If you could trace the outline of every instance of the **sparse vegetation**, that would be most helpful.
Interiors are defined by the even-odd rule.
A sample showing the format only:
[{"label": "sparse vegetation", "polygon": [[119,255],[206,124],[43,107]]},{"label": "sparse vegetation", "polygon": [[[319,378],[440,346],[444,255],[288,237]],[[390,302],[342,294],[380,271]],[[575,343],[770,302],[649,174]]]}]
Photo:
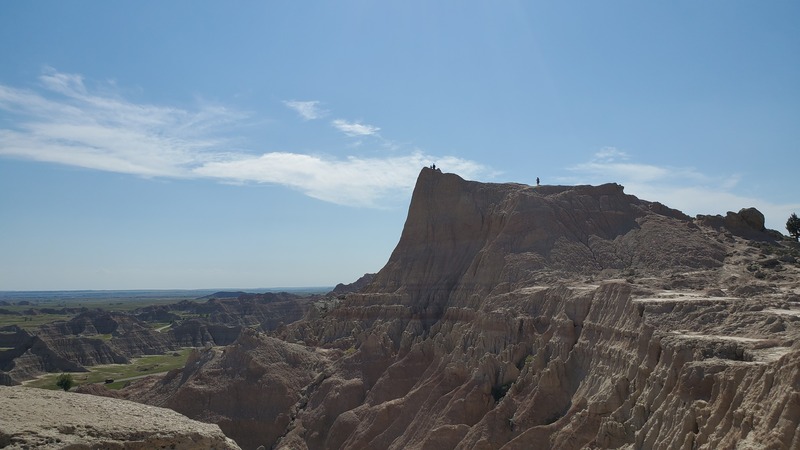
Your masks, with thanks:
[{"label": "sparse vegetation", "polygon": [[157,331],[163,331],[171,326],[171,323],[165,322],[152,322],[148,324],[151,328],[152,328]]},{"label": "sparse vegetation", "polygon": [[[32,330],[37,328],[42,325],[58,321],[68,320],[74,315],[64,314],[45,314],[23,315],[26,313],[20,312],[20,314],[0,314],[0,328],[5,326],[16,325],[23,329]],[[11,311],[18,309],[21,310],[24,308],[13,306],[4,308]],[[30,307],[26,307],[23,309],[30,309]]]},{"label": "sparse vegetation", "polygon": [[149,355],[134,359],[130,364],[113,364],[88,367],[89,372],[74,375],[70,374],[62,374],[57,376],[53,374],[41,377],[25,384],[32,387],[53,389],[62,386],[55,384],[64,375],[68,375],[72,381],[71,387],[87,384],[102,383],[106,380],[113,379],[115,383],[105,384],[110,389],[121,389],[126,383],[126,379],[166,372],[173,369],[184,367],[192,348],[186,348],[176,352],[172,352],[162,355]]},{"label": "sparse vegetation", "polygon": [[786,228],[790,235],[790,236],[794,237],[796,241],[800,241],[800,218],[795,214],[797,213],[792,213],[788,219],[786,224]]},{"label": "sparse vegetation", "polygon": [[59,388],[65,391],[69,391],[75,384],[74,379],[72,375],[68,373],[62,373],[57,377],[55,385]]},{"label": "sparse vegetation", "polygon": [[[122,312],[129,313],[148,306],[165,305],[174,304],[182,300],[196,302],[195,298],[173,297],[163,298],[125,298],[123,302],[112,298],[81,298],[79,303],[75,300],[69,301],[57,301],[46,298],[40,298],[24,301],[11,299],[12,304],[2,306],[0,314],[0,328],[12,325],[16,325],[24,329],[31,330],[37,329],[39,326],[58,321],[68,321],[81,312],[95,309],[99,309],[110,312]],[[183,319],[200,317],[199,314],[177,312]],[[168,323],[154,323],[153,327],[168,325]]]}]

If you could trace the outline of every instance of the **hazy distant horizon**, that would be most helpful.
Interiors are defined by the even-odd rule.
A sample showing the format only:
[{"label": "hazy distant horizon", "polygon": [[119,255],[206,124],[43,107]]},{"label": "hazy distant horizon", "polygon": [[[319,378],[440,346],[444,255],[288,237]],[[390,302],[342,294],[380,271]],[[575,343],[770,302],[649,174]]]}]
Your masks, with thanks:
[{"label": "hazy distant horizon", "polygon": [[330,291],[336,286],[297,286],[293,287],[247,288],[220,288],[198,289],[86,289],[64,290],[0,290],[0,300],[21,300],[41,298],[54,299],[83,298],[142,298],[191,297],[196,296],[200,297],[218,292],[238,292],[257,293],[276,292],[299,293],[325,293]]}]

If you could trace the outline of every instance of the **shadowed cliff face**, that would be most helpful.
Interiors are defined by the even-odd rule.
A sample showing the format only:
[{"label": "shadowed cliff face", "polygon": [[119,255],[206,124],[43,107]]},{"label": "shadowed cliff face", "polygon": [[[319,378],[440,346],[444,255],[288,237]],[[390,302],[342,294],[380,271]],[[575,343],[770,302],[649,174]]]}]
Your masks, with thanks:
[{"label": "shadowed cliff face", "polygon": [[[208,419],[216,417],[223,429],[248,430],[248,420],[217,400],[223,391],[267,393],[276,386],[286,386],[270,414],[288,423],[280,433],[275,429],[259,443],[277,448],[510,449],[549,448],[729,448],[752,445],[773,448],[800,448],[800,342],[800,247],[762,230],[727,230],[725,222],[741,226],[749,220],[695,220],[665,206],[626,195],[620,185],[563,187],[469,182],[451,174],[422,169],[402,235],[387,264],[364,290],[314,308],[307,318],[275,331],[275,337],[316,347],[310,359],[297,359],[275,373],[292,379],[268,381],[239,375],[254,364],[241,357],[263,344],[282,349],[286,342],[249,336],[229,346],[224,355],[208,353],[209,360],[167,377],[148,403],[190,398]],[[238,395],[248,411],[257,409],[260,395]],[[295,368],[313,371],[312,379],[299,376]]]}]

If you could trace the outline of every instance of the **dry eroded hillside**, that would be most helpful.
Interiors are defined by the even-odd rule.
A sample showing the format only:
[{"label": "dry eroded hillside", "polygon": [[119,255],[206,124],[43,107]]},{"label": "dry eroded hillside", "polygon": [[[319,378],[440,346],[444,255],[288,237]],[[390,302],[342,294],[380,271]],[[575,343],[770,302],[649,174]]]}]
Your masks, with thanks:
[{"label": "dry eroded hillside", "polygon": [[[561,187],[477,183],[425,168],[418,180],[400,242],[386,265],[361,292],[317,304],[306,319],[275,330],[274,339],[247,332],[230,347],[199,351],[187,367],[160,380],[151,379],[130,387],[124,395],[150,403],[169,405],[190,416],[216,422],[243,447],[437,449],[632,448],[800,448],[800,248],[763,227],[763,216],[752,208],[723,216],[691,218],[675,210],[625,194],[619,185]],[[268,353],[255,350],[256,344],[272,346]],[[222,398],[236,398],[236,408]]]}]

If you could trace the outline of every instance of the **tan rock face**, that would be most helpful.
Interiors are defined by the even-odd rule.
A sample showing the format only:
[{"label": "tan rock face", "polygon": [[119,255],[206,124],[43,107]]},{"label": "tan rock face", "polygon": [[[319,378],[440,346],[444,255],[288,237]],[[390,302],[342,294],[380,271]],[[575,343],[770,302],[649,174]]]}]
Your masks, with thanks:
[{"label": "tan rock face", "polygon": [[160,448],[183,449],[240,449],[237,445],[223,434],[217,425],[203,423],[192,420],[171,410],[120,400],[80,394],[29,388],[0,386],[0,447],[10,449],[106,449],[153,449]]},{"label": "tan rock face", "polygon": [[222,430],[244,448],[255,448],[262,444],[268,447],[284,433],[298,402],[304,402],[305,388],[318,377],[324,377],[325,366],[322,355],[304,346],[286,343],[246,328],[235,343],[227,347],[197,350],[190,356],[184,369],[171,372],[162,378],[145,380],[125,390],[124,395],[133,400],[170,408],[194,419],[218,424]]},{"label": "tan rock face", "polygon": [[[799,270],[792,264],[758,278],[751,266],[784,252],[798,252],[749,226],[747,235],[759,237],[762,247],[730,234],[724,226],[709,226],[659,204],[646,202],[624,194],[620,185],[566,187],[481,184],[425,169],[420,175],[400,242],[386,265],[362,294],[352,294],[325,318],[317,319],[318,343],[334,346],[344,340],[359,350],[340,363],[343,380],[327,389],[315,391],[281,442],[282,448],[602,448],[723,448],[750,443],[775,448],[800,448],[798,401]],[[357,379],[368,391],[362,403],[341,412],[343,385]],[[758,214],[746,210],[742,223],[757,222]],[[347,394],[354,405],[362,393]]]},{"label": "tan rock face", "polygon": [[[779,240],[773,232],[758,230],[758,211],[742,211],[734,219],[690,218],[670,208],[626,195],[620,185],[561,187],[467,182],[456,176],[424,168],[417,183],[402,236],[388,262],[365,289],[312,311],[306,319],[275,331],[280,340],[253,333],[226,348],[198,352],[184,370],[133,389],[155,394],[142,400],[192,412],[190,416],[217,423],[246,449],[259,444],[289,449],[387,448],[391,449],[670,448],[800,448],[800,254],[797,243]],[[257,440],[244,441],[260,430],[269,430]],[[309,348],[284,342],[305,342]]]},{"label": "tan rock face", "polygon": [[[400,241],[386,266],[376,277],[370,290],[383,293],[401,291],[415,297],[415,306],[420,306],[418,296],[420,290],[434,294],[430,301],[435,304],[452,294],[469,304],[468,296],[478,296],[512,286],[556,280],[564,276],[598,273],[607,269],[629,269],[647,273],[668,269],[720,267],[724,256],[722,246],[707,237],[688,220],[681,220],[679,212],[624,194],[621,186],[615,184],[571,187],[547,186],[534,187],[512,184],[488,184],[464,181],[456,175],[439,173],[426,169],[420,174]],[[453,292],[454,287],[460,288],[462,293]]]}]

